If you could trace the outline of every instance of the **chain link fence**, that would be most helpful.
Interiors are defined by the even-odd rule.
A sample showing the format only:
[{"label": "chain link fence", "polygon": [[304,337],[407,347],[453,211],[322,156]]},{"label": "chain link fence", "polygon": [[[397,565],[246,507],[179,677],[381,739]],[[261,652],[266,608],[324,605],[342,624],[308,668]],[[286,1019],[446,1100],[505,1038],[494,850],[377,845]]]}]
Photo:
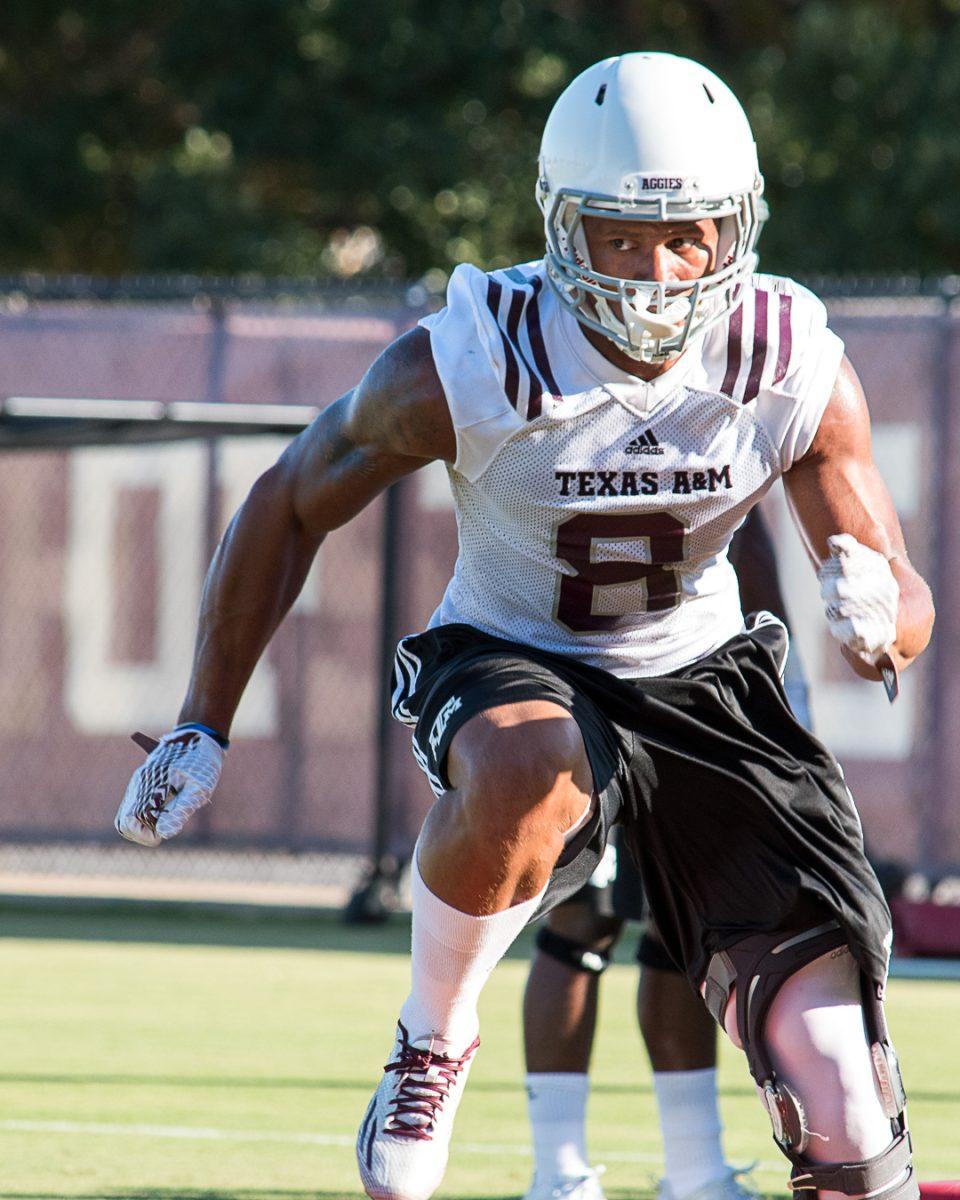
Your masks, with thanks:
[{"label": "chain link fence", "polygon": [[[197,609],[206,563],[226,523],[257,475],[276,458],[291,435],[260,436],[243,418],[265,404],[323,409],[353,385],[379,351],[417,317],[404,297],[354,298],[287,303],[149,301],[27,300],[23,287],[10,290],[0,329],[0,396],[114,402],[119,400],[236,406],[232,436],[125,445],[149,429],[143,421],[19,422],[34,447],[49,435],[49,449],[5,450],[0,478],[0,586],[5,619],[0,623],[1,889],[44,888],[43,877],[70,875],[78,890],[105,889],[109,878],[189,880],[196,894],[256,883],[350,893],[374,852],[384,785],[406,788],[405,769],[383,761],[395,749],[379,730],[386,615],[391,636],[401,615],[383,613],[386,502],[382,499],[325,542],[301,596],[259,665],[241,705],[217,803],[202,812],[179,844],[148,854],[117,843],[111,816],[140,753],[128,737],[134,728],[159,733],[173,724],[189,670]],[[410,832],[399,818],[386,833],[401,855]],[[409,619],[422,624],[441,589],[438,571],[434,592]],[[404,588],[407,605],[421,601]]]},{"label": "chain link fence", "polygon": [[[274,459],[291,434],[263,434],[262,405],[322,409],[353,385],[382,347],[415,321],[428,299],[423,293],[317,292],[275,283],[269,296],[253,281],[122,281],[0,279],[0,398],[28,397],[75,403],[79,400],[233,405],[229,435],[212,423],[164,431],[173,440],[131,444],[147,426],[101,416],[70,421],[0,419],[0,673],[0,892],[62,890],[67,884],[81,892],[280,898],[336,904],[357,887],[369,865],[404,859],[430,798],[415,770],[405,731],[382,719],[386,649],[396,637],[424,626],[441,593],[455,555],[455,533],[443,469],[436,465],[408,479],[325,542],[302,595],[270,647],[241,704],[221,791],[178,843],[153,853],[117,843],[111,819],[139,752],[128,737],[133,729],[161,732],[174,721],[189,669],[196,613],[205,566],[223,528],[258,473]],[[813,578],[780,499],[765,501],[776,526],[790,615],[811,682],[817,731],[842,758],[876,853],[939,872],[960,864],[960,819],[954,799],[960,777],[960,743],[949,735],[960,709],[954,659],[960,644],[960,546],[952,518],[960,502],[960,328],[952,282],[841,286],[827,282],[832,319],[865,383],[874,416],[877,456],[903,520],[914,559],[934,582],[940,615],[936,643],[920,665],[905,675],[902,700],[890,710],[880,691],[848,674],[825,634]]]}]

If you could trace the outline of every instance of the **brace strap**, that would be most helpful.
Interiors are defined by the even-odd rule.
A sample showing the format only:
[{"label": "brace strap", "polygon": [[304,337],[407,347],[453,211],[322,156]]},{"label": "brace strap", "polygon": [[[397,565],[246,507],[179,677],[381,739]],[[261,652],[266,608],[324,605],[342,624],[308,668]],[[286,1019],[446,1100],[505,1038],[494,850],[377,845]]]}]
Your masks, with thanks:
[{"label": "brace strap", "polygon": [[829,1190],[856,1197],[877,1192],[876,1200],[919,1200],[919,1189],[911,1163],[912,1148],[905,1117],[905,1096],[894,1049],[889,1041],[882,1006],[883,985],[860,974],[862,1009],[871,1054],[886,1113],[892,1123],[893,1142],[882,1153],[858,1163],[813,1164],[805,1154],[807,1133],[802,1104],[783,1080],[778,1080],[763,1035],[767,1013],[782,984],[792,975],[822,955],[846,945],[846,937],[835,920],[805,931],[754,935],[712,956],[704,986],[704,996],[709,1009],[722,1028],[731,990],[735,988],[737,1026],[753,1079],[762,1088],[778,1145],[794,1166],[790,1188],[807,1196]]},{"label": "brace strap", "polygon": [[856,1196],[879,1191],[904,1175],[901,1185],[891,1192],[883,1192],[882,1200],[891,1200],[901,1196],[916,1195],[917,1189],[911,1164],[912,1146],[909,1132],[903,1130],[886,1150],[871,1158],[858,1163],[805,1165],[794,1169],[789,1185],[792,1191],[801,1192],[835,1191],[851,1196]]},{"label": "brace strap", "polygon": [[535,943],[538,950],[576,971],[599,976],[606,970],[610,961],[609,951],[595,949],[591,946],[585,946],[550,929],[545,925],[541,925],[536,935]]},{"label": "brace strap", "polygon": [[710,961],[705,982],[704,997],[708,1008],[722,1029],[731,990],[735,987],[737,1027],[754,1080],[762,1088],[776,1078],[762,1035],[766,1015],[779,989],[788,978],[823,954],[846,945],[846,938],[837,921],[831,920],[812,929],[771,934],[753,935],[714,955]]}]

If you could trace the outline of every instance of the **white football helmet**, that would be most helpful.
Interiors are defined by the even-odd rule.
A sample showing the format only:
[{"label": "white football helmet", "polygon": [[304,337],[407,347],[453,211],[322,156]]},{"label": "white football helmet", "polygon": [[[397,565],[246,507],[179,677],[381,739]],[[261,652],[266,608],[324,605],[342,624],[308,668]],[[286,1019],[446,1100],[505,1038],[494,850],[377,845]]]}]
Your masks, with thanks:
[{"label": "white football helmet", "polygon": [[[573,80],[555,103],[543,132],[536,197],[545,217],[548,277],[565,305],[583,325],[601,332],[633,359],[660,364],[680,354],[693,335],[702,332],[737,306],[741,284],[757,267],[755,244],[766,213],[756,148],[747,117],[732,91],[712,72],[692,60],[661,53],[631,53],[596,63]],[[719,237],[717,259],[710,272],[698,280],[679,283],[624,279],[600,274],[592,268],[582,223],[586,216],[655,221],[712,219],[717,222]]]}]

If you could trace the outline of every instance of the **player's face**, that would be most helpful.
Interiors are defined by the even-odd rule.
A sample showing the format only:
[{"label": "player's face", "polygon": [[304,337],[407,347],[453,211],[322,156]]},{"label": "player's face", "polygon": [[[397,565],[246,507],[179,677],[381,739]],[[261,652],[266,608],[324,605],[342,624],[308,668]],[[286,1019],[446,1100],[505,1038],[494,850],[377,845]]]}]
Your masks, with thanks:
[{"label": "player's face", "polygon": [[[660,222],[589,217],[584,219],[583,227],[592,266],[599,273],[622,279],[677,283],[692,282],[714,270],[717,258],[718,234],[716,223],[711,219],[683,222]],[[670,368],[671,361],[655,365],[640,364],[627,356],[606,337],[595,330],[584,329],[585,336],[608,359],[623,370],[649,380]],[[615,315],[622,319],[620,302],[611,297],[609,304]]]},{"label": "player's face", "polygon": [[675,282],[693,281],[708,273],[715,263],[718,239],[717,223],[709,219],[692,222],[659,222],[588,217],[584,219],[584,230],[592,266],[600,273],[623,279]]}]

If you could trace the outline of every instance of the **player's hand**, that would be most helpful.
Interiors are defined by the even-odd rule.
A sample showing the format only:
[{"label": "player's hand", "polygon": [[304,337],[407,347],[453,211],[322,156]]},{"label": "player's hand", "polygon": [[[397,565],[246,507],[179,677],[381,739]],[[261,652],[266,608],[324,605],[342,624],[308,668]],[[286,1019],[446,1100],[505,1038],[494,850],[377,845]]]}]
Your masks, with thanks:
[{"label": "player's hand", "polygon": [[129,783],[115,820],[115,828],[125,839],[147,846],[155,846],[179,833],[192,815],[211,800],[222,770],[224,751],[215,739],[197,729],[176,729],[162,737],[149,753],[147,759],[134,773]]},{"label": "player's hand", "polygon": [[895,644],[897,633],[896,624],[899,606],[900,590],[887,559],[880,553],[860,543],[850,534],[837,534],[827,538],[830,555],[818,572],[821,593],[831,634],[862,661],[872,665]]}]

